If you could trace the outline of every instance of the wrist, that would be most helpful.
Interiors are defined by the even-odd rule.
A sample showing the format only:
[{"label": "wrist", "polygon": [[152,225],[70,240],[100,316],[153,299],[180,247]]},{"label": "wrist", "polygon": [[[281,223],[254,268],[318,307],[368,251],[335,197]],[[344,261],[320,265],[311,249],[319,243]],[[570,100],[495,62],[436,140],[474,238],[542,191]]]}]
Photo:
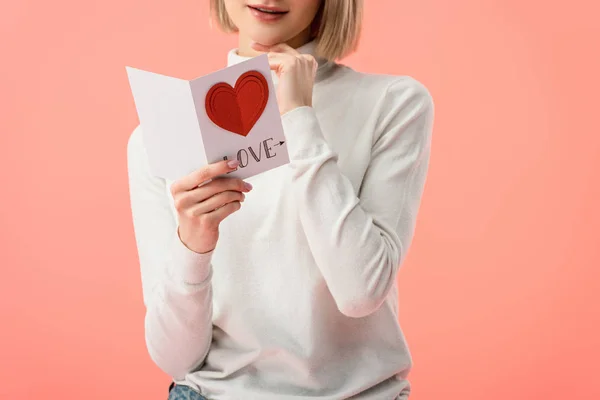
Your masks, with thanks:
[{"label": "wrist", "polygon": [[312,103],[310,102],[299,102],[295,103],[292,103],[288,105],[283,106],[280,110],[280,115],[283,115],[297,108],[304,107],[312,107]]},{"label": "wrist", "polygon": [[181,244],[187,248],[188,250],[200,255],[208,254],[214,251],[216,247],[213,243],[192,244],[191,242],[186,239],[182,237],[179,225],[177,231],[177,235]]},{"label": "wrist", "polygon": [[171,259],[167,269],[168,274],[174,283],[178,285],[185,284],[190,284],[195,285],[211,281],[209,280],[212,273],[211,263],[213,252],[203,253],[199,253],[189,248],[181,239],[178,235],[174,235],[171,250]]}]

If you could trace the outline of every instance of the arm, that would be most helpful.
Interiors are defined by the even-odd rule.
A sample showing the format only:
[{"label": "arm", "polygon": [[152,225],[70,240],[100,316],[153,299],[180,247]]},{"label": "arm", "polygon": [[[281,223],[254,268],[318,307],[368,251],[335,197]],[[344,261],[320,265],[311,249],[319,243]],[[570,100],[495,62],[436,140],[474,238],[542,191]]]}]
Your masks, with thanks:
[{"label": "arm", "polygon": [[139,125],[130,136],[127,147],[127,157],[130,199],[135,237],[141,270],[141,275],[144,303],[146,307],[145,324],[145,339],[149,354],[158,367],[175,379],[183,379],[186,373],[201,365],[208,352],[212,337],[212,267],[211,262],[212,252],[204,254],[197,253],[187,248],[180,240],[177,231],[177,221],[169,206],[165,180],[151,175]]},{"label": "arm", "polygon": [[351,317],[363,317],[376,311],[384,301],[389,291],[395,283],[398,269],[405,257],[414,233],[416,219],[428,169],[434,109],[432,100],[426,88],[414,80],[398,80],[389,87],[379,107],[378,134],[372,147],[371,160],[357,198],[350,180],[343,175],[337,164],[337,156],[328,145],[321,131],[314,109],[310,107],[299,107],[281,116],[290,154],[295,194],[298,199],[299,216],[314,258],[340,311]]}]

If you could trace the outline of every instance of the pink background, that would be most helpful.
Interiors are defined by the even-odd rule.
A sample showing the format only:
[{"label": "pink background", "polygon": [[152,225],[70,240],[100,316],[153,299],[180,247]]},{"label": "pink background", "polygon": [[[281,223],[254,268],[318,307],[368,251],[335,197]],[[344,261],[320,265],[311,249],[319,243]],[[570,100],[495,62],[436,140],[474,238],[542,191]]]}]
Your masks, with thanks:
[{"label": "pink background", "polygon": [[[600,399],[597,377],[600,354],[600,244],[600,126],[598,122],[600,25],[598,2],[590,1],[368,0],[361,51],[344,61],[358,70],[412,75],[430,87],[436,103],[436,119],[431,167],[414,244],[400,274],[401,320],[415,360],[412,400]],[[207,1],[2,1],[0,8],[0,180],[2,187],[0,214],[0,321],[0,399],[165,399],[169,380],[151,362],[145,348],[140,280],[130,215],[126,169],[126,141],[137,120],[125,70],[127,64],[189,78],[221,68],[236,38],[208,28]]]}]

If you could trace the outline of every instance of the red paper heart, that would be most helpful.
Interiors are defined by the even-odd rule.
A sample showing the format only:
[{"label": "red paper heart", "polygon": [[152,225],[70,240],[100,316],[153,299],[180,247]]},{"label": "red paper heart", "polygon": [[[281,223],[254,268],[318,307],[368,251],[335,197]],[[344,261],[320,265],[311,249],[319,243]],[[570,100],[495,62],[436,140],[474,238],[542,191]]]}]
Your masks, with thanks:
[{"label": "red paper heart", "polygon": [[212,121],[218,126],[224,129],[243,136],[247,135],[263,113],[267,103],[269,92],[267,81],[263,75],[257,71],[247,71],[238,78],[233,89],[228,83],[222,82],[216,84],[211,87],[206,95],[205,104],[207,114]]}]

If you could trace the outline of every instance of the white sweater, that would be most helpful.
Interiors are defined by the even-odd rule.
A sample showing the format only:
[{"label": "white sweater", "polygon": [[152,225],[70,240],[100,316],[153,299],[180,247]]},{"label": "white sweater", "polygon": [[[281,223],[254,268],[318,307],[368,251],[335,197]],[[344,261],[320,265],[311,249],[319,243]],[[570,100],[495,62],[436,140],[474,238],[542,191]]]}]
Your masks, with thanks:
[{"label": "white sweater", "polygon": [[[171,182],[151,175],[139,125],[130,136],[127,149],[131,207],[141,271],[144,304],[147,310],[145,320],[146,345],[153,361],[179,384],[189,385],[211,400],[256,400],[339,399],[386,400],[407,398],[411,387],[406,377],[413,362],[397,318],[397,271],[404,260],[412,240],[429,164],[434,111],[433,101],[426,87],[412,77],[361,73],[343,65],[319,59],[312,107],[299,107],[281,116],[291,163],[247,179],[254,187],[239,210],[221,222],[219,243],[213,252],[199,255],[186,247],[176,234],[177,216],[169,190]],[[246,59],[233,50],[228,53],[228,66]],[[314,54],[314,42],[298,48],[300,52]]]}]

